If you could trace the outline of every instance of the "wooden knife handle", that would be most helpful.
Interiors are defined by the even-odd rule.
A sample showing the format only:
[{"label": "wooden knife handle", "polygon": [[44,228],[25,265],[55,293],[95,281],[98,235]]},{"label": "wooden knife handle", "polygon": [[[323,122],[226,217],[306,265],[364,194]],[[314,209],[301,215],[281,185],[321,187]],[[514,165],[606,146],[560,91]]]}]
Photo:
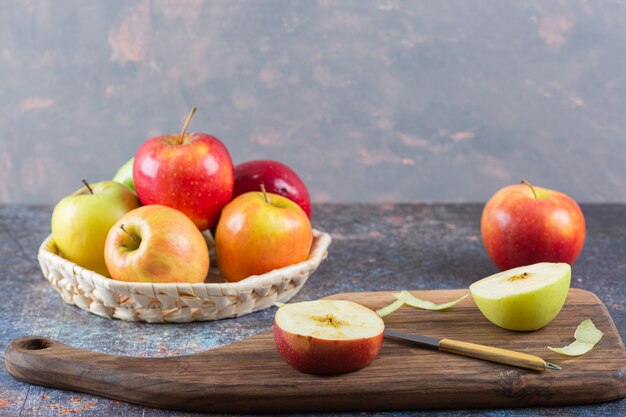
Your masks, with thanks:
[{"label": "wooden knife handle", "polygon": [[471,357],[493,362],[500,363],[537,371],[545,371],[547,366],[545,361],[541,358],[536,356],[519,352],[498,348],[448,339],[442,339],[439,343],[439,350],[445,352]]}]

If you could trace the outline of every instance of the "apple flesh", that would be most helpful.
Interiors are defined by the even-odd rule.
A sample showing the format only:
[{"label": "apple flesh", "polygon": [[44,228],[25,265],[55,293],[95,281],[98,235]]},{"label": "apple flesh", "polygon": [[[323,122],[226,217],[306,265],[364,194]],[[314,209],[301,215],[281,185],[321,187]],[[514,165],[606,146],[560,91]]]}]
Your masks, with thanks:
[{"label": "apple flesh", "polygon": [[267,192],[281,195],[295,202],[300,206],[310,219],[312,211],[310,197],[307,187],[294,170],[285,164],[277,161],[269,160],[254,160],[239,164],[234,167],[234,186],[233,197],[252,191],[258,191],[261,184],[264,184]]},{"label": "apple flesh", "polygon": [[471,295],[479,309],[487,319],[497,326],[510,330],[521,331],[530,331],[539,329],[550,323],[558,314],[566,301],[571,279],[571,266],[565,263],[538,263],[501,272],[478,281],[470,286]]},{"label": "apple flesh", "polygon": [[104,252],[105,242],[110,229],[120,218],[130,211],[139,207],[139,203],[134,193],[127,187],[117,182],[111,181],[104,181],[86,186],[60,200],[54,208],[51,220],[52,235],[59,252],[62,257],[83,267],[104,276],[109,277],[109,272],[106,266]]},{"label": "apple flesh", "polygon": [[200,283],[204,281],[209,271],[209,259],[208,248],[204,238],[192,221],[182,213],[169,207],[158,205],[150,205],[133,210],[122,217],[111,229],[106,240],[105,253],[106,264],[113,279],[131,282],[151,282],[158,283],[179,282]]},{"label": "apple flesh", "polygon": [[120,167],[113,178],[112,181],[118,182],[125,185],[129,188],[134,192],[136,192],[135,189],[133,177],[133,171],[134,157],[133,157]]},{"label": "apple flesh", "polygon": [[312,242],[312,229],[309,219],[300,207],[291,200],[275,194],[259,192],[249,192],[236,198],[224,208],[215,233],[215,246],[217,262],[221,275],[229,281],[238,281],[253,275],[257,275],[304,261],[308,259]]},{"label": "apple flesh", "polygon": [[583,247],[585,238],[585,219],[579,206],[572,198],[560,192],[530,185],[530,183],[506,186],[494,194],[487,203],[482,213],[481,224],[482,239],[486,250],[493,262],[502,270],[542,262],[564,262],[572,265],[578,257]]},{"label": "apple flesh", "polygon": [[354,302],[338,300],[317,300],[283,305],[276,313],[274,324],[274,338],[279,354],[290,366],[301,372],[319,374],[335,374],[355,371],[368,365],[376,358],[382,347],[384,335],[384,322],[375,312]]}]

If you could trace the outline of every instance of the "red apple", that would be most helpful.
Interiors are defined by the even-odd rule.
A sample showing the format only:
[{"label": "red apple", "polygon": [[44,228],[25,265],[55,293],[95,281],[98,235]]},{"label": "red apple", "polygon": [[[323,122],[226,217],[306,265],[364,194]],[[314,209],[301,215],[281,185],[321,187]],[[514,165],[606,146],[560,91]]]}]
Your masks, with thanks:
[{"label": "red apple", "polygon": [[111,229],[107,237],[104,252],[107,267],[113,279],[131,282],[152,282],[156,283],[179,282],[200,283],[205,280],[209,269],[209,256],[207,244],[202,234],[188,217],[175,209],[160,205],[151,205],[138,208],[124,215]]},{"label": "red apple", "polygon": [[204,133],[185,134],[186,128],[195,110],[194,107],[188,118],[181,134],[169,135],[153,138],[144,143],[137,152],[133,168],[133,177],[138,198],[143,205],[160,204],[174,208],[186,214],[201,231],[214,226],[218,221],[222,208],[232,199],[234,172],[231,158],[229,152],[219,139]]},{"label": "red apple", "polygon": [[239,281],[247,277],[264,273],[304,261],[308,258],[312,242],[312,228],[308,217],[298,205],[287,198],[274,194],[262,192],[250,192],[237,197],[224,208],[215,234],[215,247],[218,267],[223,277],[230,281]]},{"label": "red apple", "polygon": [[354,371],[370,364],[381,350],[384,336],[384,322],[375,312],[354,302],[338,300],[317,300],[283,305],[276,313],[274,324],[274,338],[279,354],[291,366],[301,372],[320,374],[335,374]]},{"label": "red apple", "polygon": [[264,184],[267,192],[281,195],[297,203],[310,219],[312,209],[308,190],[305,185],[296,172],[286,165],[280,162],[271,160],[255,160],[242,163],[235,166],[234,171],[234,186],[233,197],[252,191],[258,191],[261,184]]},{"label": "red apple", "polygon": [[495,264],[502,270],[543,262],[561,262],[572,264],[578,257],[585,241],[585,219],[579,206],[572,198],[560,192],[534,186],[524,180],[522,184],[512,185],[502,188],[491,197],[484,208],[481,220],[481,231],[483,242],[487,252]]}]

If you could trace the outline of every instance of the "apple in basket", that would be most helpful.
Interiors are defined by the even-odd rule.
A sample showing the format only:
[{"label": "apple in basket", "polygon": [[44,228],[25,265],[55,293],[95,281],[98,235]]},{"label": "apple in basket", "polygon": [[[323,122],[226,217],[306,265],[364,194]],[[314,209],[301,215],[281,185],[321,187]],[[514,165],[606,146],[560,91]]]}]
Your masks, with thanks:
[{"label": "apple in basket", "polygon": [[234,167],[234,186],[233,197],[252,191],[258,191],[261,184],[264,184],[266,191],[272,193],[284,196],[297,203],[311,219],[311,203],[309,193],[304,183],[293,169],[281,162],[270,160],[255,160],[239,164]]},{"label": "apple in basket", "polygon": [[117,182],[107,181],[91,184],[84,181],[86,186],[60,200],[54,208],[51,220],[51,226],[53,238],[61,256],[74,263],[105,276],[110,276],[106,266],[104,254],[105,242],[109,231],[119,218],[140,205],[137,198],[129,188]]},{"label": "apple in basket", "polygon": [[125,185],[130,188],[135,193],[135,189],[133,177],[133,173],[134,157],[131,157],[125,164],[121,166],[113,177],[112,181],[118,182]]},{"label": "apple in basket", "polygon": [[380,316],[373,311],[359,304],[350,301],[336,300],[319,300],[287,304],[279,308],[275,316],[274,327],[274,338],[279,353],[286,362],[295,369],[302,372],[320,374],[335,374],[354,371],[370,364],[380,352],[383,342],[384,323]]},{"label": "apple in basket", "polygon": [[257,275],[304,261],[308,258],[312,243],[312,229],[310,221],[300,206],[287,198],[271,193],[266,193],[264,187],[262,192],[251,192],[240,195],[224,208],[215,234],[215,248],[218,267],[222,276],[229,281],[238,281],[253,275]]},{"label": "apple in basket", "polygon": [[106,240],[105,253],[106,264],[113,279],[132,282],[174,283],[179,282],[201,283],[205,280],[209,269],[209,257],[207,244],[202,234],[188,217],[175,209],[160,205],[150,205],[138,208],[124,215],[111,229]]},{"label": "apple in basket", "polygon": [[181,134],[175,134],[152,138],[144,143],[138,150],[133,167],[133,178],[137,194],[142,205],[159,204],[174,208],[186,214],[200,230],[205,230],[216,225],[222,209],[232,198],[234,175],[232,162],[229,152],[219,139],[204,133],[186,133],[187,127],[195,111],[195,106],[188,117]]}]

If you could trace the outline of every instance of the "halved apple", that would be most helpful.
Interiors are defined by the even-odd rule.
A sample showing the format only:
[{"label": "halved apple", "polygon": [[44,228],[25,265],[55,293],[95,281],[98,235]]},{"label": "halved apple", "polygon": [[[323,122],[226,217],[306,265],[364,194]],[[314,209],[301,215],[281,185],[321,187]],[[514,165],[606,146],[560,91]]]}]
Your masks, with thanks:
[{"label": "halved apple", "polygon": [[567,297],[571,279],[571,266],[565,263],[540,263],[521,267],[501,272],[478,281],[470,286],[470,291],[477,306],[487,319],[498,326],[509,330],[522,331],[530,331],[539,329],[547,325],[557,316],[564,304]]},{"label": "halved apple", "polygon": [[357,370],[370,364],[379,353],[383,342],[384,322],[375,312],[359,304],[350,301],[336,300],[319,300],[287,304],[279,308],[275,316],[274,329],[274,337],[279,354],[291,366],[300,372],[319,374],[338,374]]}]

